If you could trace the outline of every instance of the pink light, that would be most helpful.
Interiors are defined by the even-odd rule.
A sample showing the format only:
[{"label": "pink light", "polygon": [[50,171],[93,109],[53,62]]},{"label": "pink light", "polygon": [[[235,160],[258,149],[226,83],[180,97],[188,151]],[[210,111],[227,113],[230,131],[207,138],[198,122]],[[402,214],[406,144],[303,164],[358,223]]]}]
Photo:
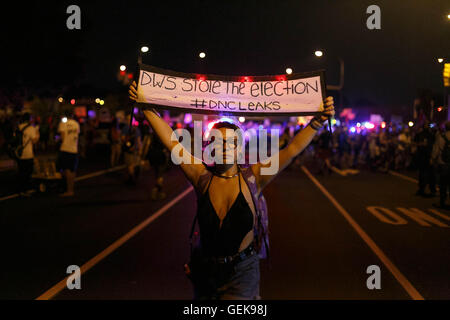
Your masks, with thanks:
[{"label": "pink light", "polygon": [[190,124],[192,121],[192,115],[188,113],[186,113],[184,119],[184,123],[186,124]]},{"label": "pink light", "polygon": [[386,128],[386,123],[384,122],[381,123],[381,127],[382,129]]},{"label": "pink light", "polygon": [[278,75],[277,77],[276,75],[276,80],[279,81],[286,81],[286,79],[287,79],[285,75]]},{"label": "pink light", "polygon": [[205,81],[206,80],[206,76],[197,74],[196,77],[197,80],[201,81]]},{"label": "pink light", "polygon": [[76,101],[75,99],[72,99],[71,102],[72,105],[75,105]]}]

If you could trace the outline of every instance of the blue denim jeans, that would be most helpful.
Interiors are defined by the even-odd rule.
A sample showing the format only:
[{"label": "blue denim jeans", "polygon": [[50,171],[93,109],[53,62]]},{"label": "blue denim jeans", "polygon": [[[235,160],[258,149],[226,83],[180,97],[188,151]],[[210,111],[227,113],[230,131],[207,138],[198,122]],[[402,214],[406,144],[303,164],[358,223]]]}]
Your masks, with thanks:
[{"label": "blue denim jeans", "polygon": [[[227,280],[218,288],[208,291],[203,290],[201,284],[194,284],[194,300],[249,300],[260,299],[259,293],[260,271],[259,258],[258,254],[253,254],[235,265],[231,274]],[[221,275],[215,275],[219,277]]]}]

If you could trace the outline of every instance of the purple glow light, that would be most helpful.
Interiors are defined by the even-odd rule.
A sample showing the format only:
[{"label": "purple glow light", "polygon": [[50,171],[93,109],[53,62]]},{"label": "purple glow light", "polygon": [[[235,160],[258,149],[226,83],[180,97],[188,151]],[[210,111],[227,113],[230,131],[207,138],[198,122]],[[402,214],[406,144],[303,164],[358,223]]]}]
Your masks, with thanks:
[{"label": "purple glow light", "polygon": [[88,117],[91,118],[91,119],[96,117],[96,112],[93,110],[89,110],[88,113]]},{"label": "purple glow light", "polygon": [[190,124],[192,121],[192,115],[190,113],[186,113],[184,119],[184,123],[186,124]]}]

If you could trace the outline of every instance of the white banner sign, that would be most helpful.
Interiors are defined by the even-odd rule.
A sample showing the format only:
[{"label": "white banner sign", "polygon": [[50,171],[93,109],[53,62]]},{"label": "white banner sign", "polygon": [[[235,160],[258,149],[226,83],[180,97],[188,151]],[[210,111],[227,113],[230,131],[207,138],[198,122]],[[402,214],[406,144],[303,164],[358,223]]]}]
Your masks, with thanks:
[{"label": "white banner sign", "polygon": [[141,65],[138,87],[138,103],[147,105],[168,107],[168,109],[176,109],[180,111],[194,113],[211,113],[235,115],[309,115],[324,111],[321,104],[325,96],[325,85],[322,71],[299,74],[272,76],[226,76],[191,74],[185,74],[156,68],[145,65]]}]

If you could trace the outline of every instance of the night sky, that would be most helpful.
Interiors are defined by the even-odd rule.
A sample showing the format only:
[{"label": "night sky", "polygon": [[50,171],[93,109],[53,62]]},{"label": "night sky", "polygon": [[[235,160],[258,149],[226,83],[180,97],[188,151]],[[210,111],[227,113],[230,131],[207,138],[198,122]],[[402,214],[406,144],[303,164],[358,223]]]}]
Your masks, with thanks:
[{"label": "night sky", "polygon": [[[139,48],[144,44],[150,46],[150,51],[144,58],[145,63],[182,72],[204,72],[228,75],[253,75],[282,74],[287,66],[298,72],[326,68],[328,84],[338,84],[338,56],[345,60],[345,102],[350,106],[367,103],[391,107],[411,105],[419,88],[429,88],[438,96],[443,94],[442,66],[436,62],[438,57],[450,58],[450,21],[446,18],[450,11],[450,1],[439,0],[339,1],[210,1],[167,1],[107,1],[59,1],[54,4],[44,1],[24,2],[16,1],[12,4],[1,3],[1,57],[2,67],[1,88],[9,90],[25,86],[37,92],[48,90],[52,92],[61,88],[86,86],[111,91],[124,90],[115,76],[121,63],[134,68]],[[81,7],[82,29],[70,31],[66,28],[66,7],[74,3]],[[366,7],[375,3],[381,7],[381,30],[367,30],[366,25]],[[324,51],[326,59],[320,60],[313,55],[318,48]],[[206,61],[200,61],[198,55],[201,50],[207,53]]]}]

